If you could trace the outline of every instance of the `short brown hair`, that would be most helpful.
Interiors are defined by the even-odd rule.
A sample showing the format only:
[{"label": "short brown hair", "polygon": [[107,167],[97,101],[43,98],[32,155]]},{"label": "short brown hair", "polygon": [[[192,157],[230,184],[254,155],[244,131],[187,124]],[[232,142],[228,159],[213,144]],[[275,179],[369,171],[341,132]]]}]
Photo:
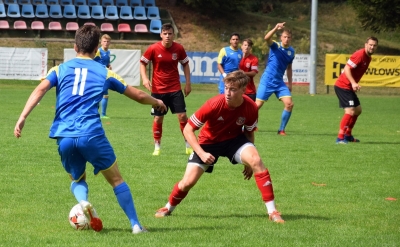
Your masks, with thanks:
[{"label": "short brown hair", "polygon": [[231,83],[235,84],[239,86],[239,88],[244,88],[246,87],[248,83],[250,78],[241,70],[237,70],[230,73],[224,78],[224,84]]},{"label": "short brown hair", "polygon": [[378,38],[374,37],[375,36],[371,36],[366,39],[366,42],[367,44],[369,40],[372,40],[377,42],[378,44]]},{"label": "short brown hair", "polygon": [[92,53],[98,46],[98,44],[100,36],[100,31],[98,27],[96,26],[88,25],[84,25],[78,29],[75,34],[75,43],[77,47],[78,53]]},{"label": "short brown hair", "polygon": [[252,47],[253,45],[253,43],[251,39],[249,38],[247,38],[243,40],[243,42],[247,42],[248,46]]},{"label": "short brown hair", "polygon": [[165,23],[164,25],[163,23],[161,30],[164,31],[172,29],[172,30],[174,34],[174,29],[172,24],[170,23]]}]

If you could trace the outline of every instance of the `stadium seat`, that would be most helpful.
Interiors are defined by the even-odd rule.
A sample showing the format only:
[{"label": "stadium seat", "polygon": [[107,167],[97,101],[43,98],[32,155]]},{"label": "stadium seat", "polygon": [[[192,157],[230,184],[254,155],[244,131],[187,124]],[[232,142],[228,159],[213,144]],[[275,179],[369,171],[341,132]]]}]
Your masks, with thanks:
[{"label": "stadium seat", "polygon": [[77,17],[81,19],[89,19],[91,18],[90,9],[88,5],[80,5],[78,8]]},{"label": "stadium seat", "polygon": [[148,31],[148,29],[146,25],[144,24],[136,24],[134,30],[134,32],[139,33],[147,33]]},{"label": "stadium seat", "polygon": [[25,18],[33,18],[35,17],[33,5],[31,4],[24,4],[23,6],[22,4],[21,12],[21,16]]},{"label": "stadium seat", "polygon": [[120,19],[129,20],[130,20],[134,19],[132,13],[132,8],[129,6],[122,6],[120,10]]},{"label": "stadium seat", "polygon": [[92,22],[87,22],[83,24],[86,25],[96,26],[96,24]]},{"label": "stadium seat", "polygon": [[43,30],[45,29],[44,24],[42,21],[33,21],[31,24],[31,29],[34,30]]},{"label": "stadium seat", "polygon": [[67,22],[66,26],[66,30],[69,31],[75,31],[79,29],[79,26],[77,22]]},{"label": "stadium seat", "polygon": [[31,4],[31,0],[18,0],[18,4],[21,5],[27,4]]},{"label": "stadium seat", "polygon": [[7,5],[14,4],[18,4],[18,1],[16,0],[4,0],[4,4]]},{"label": "stadium seat", "polygon": [[145,7],[155,7],[156,6],[155,1],[156,0],[144,0],[143,5]]},{"label": "stadium seat", "polygon": [[9,4],[8,7],[7,12],[7,16],[13,18],[20,18],[21,16],[19,6],[18,4]]},{"label": "stadium seat", "polygon": [[69,19],[73,19],[77,18],[75,6],[73,5],[66,5],[65,7],[64,5],[63,17]]},{"label": "stadium seat", "polygon": [[161,33],[161,30],[162,24],[161,20],[157,19],[152,19],[150,23],[150,29],[149,27],[150,32],[155,33]]},{"label": "stadium seat", "polygon": [[59,4],[55,5],[50,5],[49,16],[52,18],[56,19],[63,18],[61,7],[61,5],[57,5]]},{"label": "stadium seat", "polygon": [[71,0],[60,0],[60,5],[64,7],[64,6],[69,5],[73,5],[73,1]]},{"label": "stadium seat", "polygon": [[130,4],[129,5],[133,8],[138,6],[142,6],[142,4],[141,0],[130,0]]},{"label": "stadium seat", "polygon": [[32,0],[32,4],[36,6],[37,5],[42,4],[46,4],[45,0]]},{"label": "stadium seat", "polygon": [[3,18],[7,16],[6,14],[5,5],[2,3],[0,3],[0,18]]},{"label": "stadium seat", "polygon": [[129,24],[125,23],[122,23],[118,25],[118,32],[131,32],[131,29]]},{"label": "stadium seat", "polygon": [[50,30],[62,30],[62,28],[61,23],[56,21],[53,21],[49,23],[48,28]]},{"label": "stadium seat", "polygon": [[116,0],[115,5],[119,8],[121,8],[123,6],[130,6],[128,4],[128,0]]},{"label": "stadium seat", "polygon": [[104,14],[105,19],[114,20],[115,20],[119,19],[118,10],[116,6],[108,6],[106,7],[105,16]]},{"label": "stadium seat", "polygon": [[107,6],[116,6],[114,4],[114,0],[102,0],[102,5],[105,9]]},{"label": "stadium seat", "polygon": [[74,0],[74,5],[77,7],[84,5],[87,5],[86,0]]},{"label": "stadium seat", "polygon": [[18,20],[14,22],[14,29],[23,29],[23,30],[27,29],[27,26],[25,21],[21,20]]},{"label": "stadium seat", "polygon": [[100,5],[100,0],[88,0],[88,5],[91,6],[100,6],[101,4]]},{"label": "stadium seat", "polygon": [[134,13],[133,15],[134,19],[141,20],[145,20],[147,19],[145,7],[141,6],[139,6],[134,8]]},{"label": "stadium seat", "polygon": [[159,8],[157,7],[148,7],[147,14],[147,18],[150,19],[160,19]]},{"label": "stadium seat", "polygon": [[0,29],[9,29],[10,28],[9,25],[8,21],[6,20],[0,20]]},{"label": "stadium seat", "polygon": [[59,1],[57,0],[47,0],[46,3],[48,6],[57,5],[59,5]]},{"label": "stadium seat", "polygon": [[114,28],[112,24],[110,23],[102,23],[100,28],[102,32],[114,32]]},{"label": "stadium seat", "polygon": [[104,19],[103,7],[100,5],[96,6],[92,6],[91,17],[94,19]]},{"label": "stadium seat", "polygon": [[48,12],[48,10],[47,5],[43,4],[41,4],[36,6],[35,16],[39,18],[47,18],[49,17]]}]

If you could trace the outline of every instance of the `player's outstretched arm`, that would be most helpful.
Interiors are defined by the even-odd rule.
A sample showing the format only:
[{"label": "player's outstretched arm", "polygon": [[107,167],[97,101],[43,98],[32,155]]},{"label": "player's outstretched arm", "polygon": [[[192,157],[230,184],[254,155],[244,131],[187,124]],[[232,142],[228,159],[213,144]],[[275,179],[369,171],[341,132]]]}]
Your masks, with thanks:
[{"label": "player's outstretched arm", "polygon": [[275,33],[277,33],[275,32],[284,28],[285,22],[282,23],[277,23],[276,26],[267,33],[264,38],[267,42],[268,46],[271,46],[272,42],[273,44],[272,38]]},{"label": "player's outstretched arm", "polygon": [[14,131],[14,136],[18,138],[21,137],[21,133],[25,123],[25,121],[28,116],[34,108],[40,101],[46,93],[50,88],[50,82],[46,79],[45,79],[37,86],[31,94],[27,101],[25,106],[15,126]]},{"label": "player's outstretched arm", "polygon": [[167,109],[163,101],[156,99],[150,95],[141,90],[135,88],[129,85],[128,85],[124,93],[124,95],[128,97],[133,100],[137,101],[138,103],[150,105],[162,112],[166,111]]}]

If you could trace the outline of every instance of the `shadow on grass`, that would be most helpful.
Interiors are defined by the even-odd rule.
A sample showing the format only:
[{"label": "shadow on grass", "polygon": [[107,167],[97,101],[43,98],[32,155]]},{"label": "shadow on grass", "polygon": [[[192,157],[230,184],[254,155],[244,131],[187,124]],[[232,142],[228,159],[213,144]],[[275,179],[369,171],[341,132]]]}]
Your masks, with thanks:
[{"label": "shadow on grass", "polygon": [[[231,218],[251,218],[268,219],[268,218],[267,214],[261,214],[263,215],[257,214],[253,215],[243,214],[229,214],[213,216],[200,215],[196,215],[190,214],[192,215],[185,215],[185,217],[192,218],[202,218],[206,219],[208,218],[212,219]],[[325,220],[330,220],[330,218],[326,217],[310,215],[306,215],[282,214],[282,218],[286,221],[307,220],[322,220],[327,221]]]},{"label": "shadow on grass", "polygon": [[364,142],[360,142],[360,144],[382,144],[395,145],[399,145],[400,143],[400,142],[388,142],[372,141],[368,141]]}]

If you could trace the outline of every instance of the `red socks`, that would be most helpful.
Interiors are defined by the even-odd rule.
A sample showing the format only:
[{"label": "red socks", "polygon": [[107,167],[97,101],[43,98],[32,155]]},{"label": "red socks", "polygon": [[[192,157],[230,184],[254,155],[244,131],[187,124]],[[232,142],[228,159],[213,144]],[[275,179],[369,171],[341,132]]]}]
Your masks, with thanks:
[{"label": "red socks", "polygon": [[345,130],[348,128],[351,120],[352,116],[348,114],[344,114],[340,123],[340,129],[338,134],[338,138],[343,139],[344,139]]},{"label": "red socks", "polygon": [[178,187],[179,182],[175,184],[173,189],[171,193],[169,198],[169,202],[171,206],[177,206],[187,195],[189,191],[181,191]]},{"label": "red socks", "polygon": [[162,124],[159,124],[155,122],[153,122],[153,136],[154,140],[156,140],[160,141],[162,136]]},{"label": "red socks", "polygon": [[268,202],[274,200],[274,196],[272,183],[268,169],[263,172],[258,173],[254,174],[255,180],[258,187],[260,191],[262,196],[262,200],[265,202]]},{"label": "red socks", "polygon": [[356,115],[352,116],[348,125],[348,127],[345,132],[345,133],[347,136],[351,136],[352,134],[352,129],[354,126],[357,120],[358,116],[359,115]]}]

